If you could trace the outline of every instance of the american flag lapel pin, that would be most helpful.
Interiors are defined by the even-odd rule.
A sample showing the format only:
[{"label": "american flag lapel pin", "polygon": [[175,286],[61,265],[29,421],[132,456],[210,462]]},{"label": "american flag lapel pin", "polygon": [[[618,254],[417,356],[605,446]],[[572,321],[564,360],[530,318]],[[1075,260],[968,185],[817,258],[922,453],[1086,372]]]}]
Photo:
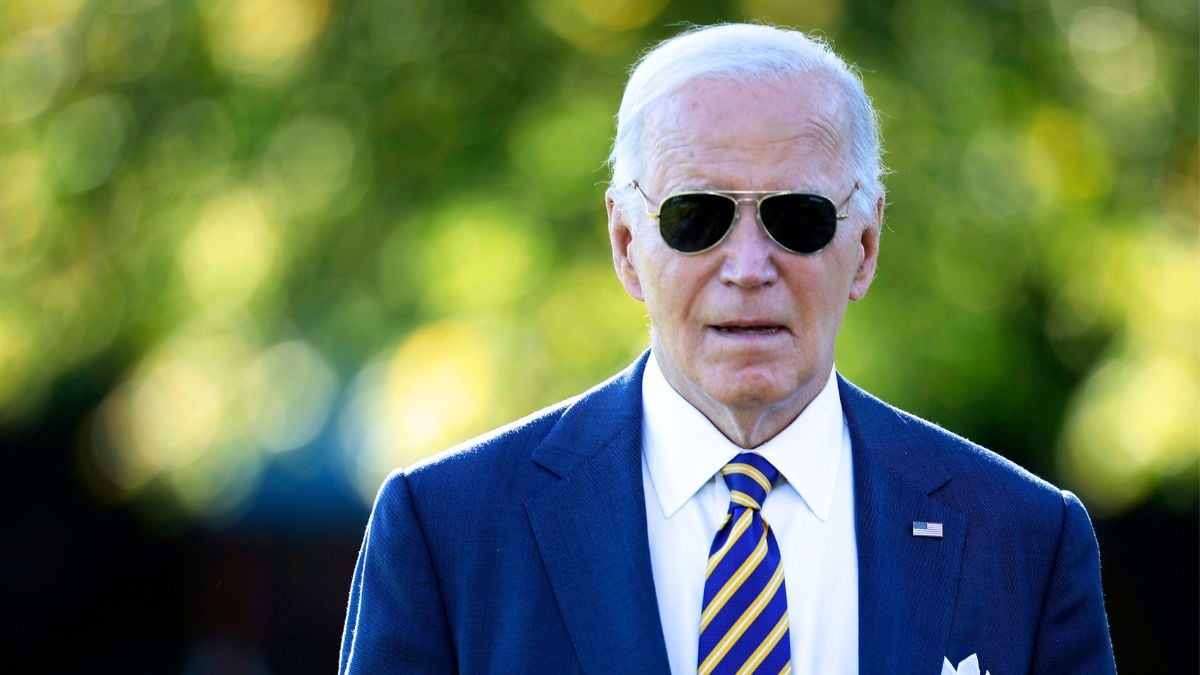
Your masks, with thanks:
[{"label": "american flag lapel pin", "polygon": [[914,537],[943,538],[943,524],[936,522],[913,521],[912,526],[912,534]]}]

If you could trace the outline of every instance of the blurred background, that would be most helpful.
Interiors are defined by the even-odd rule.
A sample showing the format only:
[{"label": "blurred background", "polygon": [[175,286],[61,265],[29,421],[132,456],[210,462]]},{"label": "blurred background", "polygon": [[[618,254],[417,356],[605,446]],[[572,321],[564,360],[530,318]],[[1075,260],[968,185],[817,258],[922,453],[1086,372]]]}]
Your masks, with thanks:
[{"label": "blurred background", "polygon": [[7,518],[5,668],[11,672],[314,673],[334,671],[352,568],[371,501],[385,473],[583,389],[629,363],[647,344],[647,316],[614,280],[604,228],[604,163],[627,68],[647,46],[690,23],[760,19],[820,32],[857,65],[882,115],[890,201],[878,278],[867,300],[851,307],[838,348],[840,372],[892,402],[970,437],[1082,496],[1096,523],[1118,666],[1129,673],[1195,671],[1197,633],[1198,459],[1200,452],[1200,173],[1197,4],[1183,0],[1013,0],[521,0],[3,0],[0,4],[0,430]]}]

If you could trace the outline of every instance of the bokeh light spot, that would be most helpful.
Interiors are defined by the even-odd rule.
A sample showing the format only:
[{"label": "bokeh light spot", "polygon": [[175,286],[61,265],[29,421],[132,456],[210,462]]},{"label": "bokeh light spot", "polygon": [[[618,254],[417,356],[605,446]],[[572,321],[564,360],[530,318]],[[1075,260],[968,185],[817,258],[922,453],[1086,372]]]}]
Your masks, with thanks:
[{"label": "bokeh light spot", "polygon": [[50,208],[51,195],[43,180],[43,162],[41,156],[34,151],[14,151],[9,154],[0,156],[0,213],[5,220],[4,225],[0,229],[0,280],[38,264],[40,256],[34,247],[43,231],[43,221]]},{"label": "bokeh light spot", "polygon": [[75,20],[84,4],[84,0],[7,0],[0,4],[0,25],[14,32],[58,29]]},{"label": "bokeh light spot", "polygon": [[0,53],[0,121],[14,122],[32,117],[46,110],[68,83],[77,69],[77,62],[74,56],[66,47],[62,38],[54,33],[34,33],[20,36],[6,43]]},{"label": "bokeh light spot", "polygon": [[282,210],[302,215],[311,215],[324,210],[340,196],[353,170],[357,152],[353,135],[345,123],[328,116],[306,115],[290,121],[277,130],[272,137],[263,160],[263,174],[269,192]]},{"label": "bokeh light spot", "polygon": [[320,354],[310,345],[302,341],[289,341],[272,346],[257,357],[246,374],[244,397],[248,407],[249,424],[254,436],[265,449],[276,452],[294,449],[307,444],[323,427],[328,416],[336,385],[336,375]]},{"label": "bokeh light spot", "polygon": [[10,407],[23,394],[38,359],[36,337],[33,331],[34,323],[31,317],[5,304],[0,304],[0,421],[13,418]]},{"label": "bokeh light spot", "polygon": [[1067,422],[1062,459],[1065,471],[1080,488],[1089,504],[1101,512],[1118,512],[1136,503],[1156,482],[1161,475],[1173,473],[1194,463],[1200,453],[1200,431],[1195,422],[1195,412],[1200,405],[1194,374],[1171,359],[1150,355],[1128,354],[1111,359],[1094,372],[1077,394],[1076,404]]},{"label": "bokeh light spot", "polygon": [[251,81],[272,82],[291,74],[310,45],[324,27],[328,10],[326,0],[209,0],[203,4],[207,40],[215,60],[228,72],[236,77]]},{"label": "bokeh light spot", "polygon": [[352,400],[341,421],[343,445],[351,463],[352,478],[366,502],[372,498],[382,478],[393,469],[410,464],[480,431],[487,405],[494,391],[495,359],[489,339],[469,324],[454,320],[446,320],[421,327],[400,343],[397,348],[364,368],[356,379]]},{"label": "bokeh light spot", "polygon": [[88,24],[85,40],[87,59],[92,72],[110,81],[128,81],[144,75],[161,59],[167,46],[171,30],[171,13],[166,5],[148,0],[137,5],[128,2],[115,4],[110,3],[95,14]]},{"label": "bokeh light spot", "polygon": [[665,0],[528,0],[535,14],[548,26],[564,39],[581,49],[592,51],[612,50],[614,36],[646,25],[663,11],[667,4]]},{"label": "bokeh light spot", "polygon": [[583,372],[596,363],[620,364],[646,347],[650,341],[645,306],[629,297],[609,267],[597,264],[575,266],[562,273],[550,287],[555,289],[548,297],[536,318],[536,323],[558,368],[565,372]]},{"label": "bokeh light spot", "polygon": [[1124,301],[1121,309],[1132,331],[1150,339],[1171,341],[1186,344],[1186,335],[1191,334],[1193,349],[1197,346],[1195,340],[1200,333],[1200,292],[1193,292],[1200,288],[1200,249],[1197,245],[1199,232],[1173,232],[1155,219],[1148,219],[1141,230],[1128,233],[1120,254],[1130,259],[1130,266],[1125,279],[1115,281],[1131,290],[1121,296],[1112,289],[1107,293],[1115,299]]},{"label": "bokeh light spot", "polygon": [[120,162],[132,124],[132,114],[126,99],[114,94],[97,94],[77,102],[58,112],[51,121],[45,136],[46,152],[49,162],[49,170],[59,188],[68,193],[84,192],[105,183]]},{"label": "bokeh light spot", "polygon": [[123,318],[126,300],[112,284],[112,272],[102,257],[79,260],[68,266],[58,267],[53,275],[39,275],[29,288],[29,300],[38,310],[59,319],[56,330],[45,336],[40,347],[58,367],[65,367],[87,359],[106,346],[114,337]]},{"label": "bokeh light spot", "polygon": [[256,350],[252,337],[245,331],[247,317],[235,314],[210,314],[196,316],[175,334],[149,353],[100,405],[97,417],[97,435],[91,451],[98,473],[111,483],[119,498],[132,499],[157,480],[165,481],[178,505],[195,517],[219,517],[246,499],[263,463],[248,427],[245,375],[254,363]]},{"label": "bokeh light spot", "polygon": [[192,230],[182,243],[180,251],[180,265],[188,287],[200,303],[221,302],[244,303],[263,290],[275,271],[279,243],[274,224],[269,220],[258,194],[248,189],[240,189],[217,195],[204,206]]},{"label": "bokeh light spot", "polygon": [[1068,32],[1071,42],[1083,48],[1100,51],[1118,49],[1132,43],[1139,33],[1139,24],[1137,18],[1128,10],[1119,6],[1107,6],[1095,5],[1079,9],[1073,17]]},{"label": "bokeh light spot", "polygon": [[132,388],[129,403],[129,414],[135,435],[132,444],[138,460],[155,472],[180,468],[197,458],[213,438],[221,422],[221,402],[218,387],[205,363],[185,358],[165,360],[151,368]]},{"label": "bokeh light spot", "polygon": [[[513,302],[538,280],[544,267],[545,247],[537,236],[536,224],[507,204],[463,194],[459,199],[451,199],[449,208],[433,217],[433,231],[429,236],[422,255],[416,257],[423,271],[421,279],[426,286],[425,300],[433,310],[447,313],[498,307]],[[387,261],[389,265],[412,265],[412,258]]]},{"label": "bokeh light spot", "polygon": [[236,437],[209,447],[204,454],[186,470],[169,473],[164,476],[179,504],[192,519],[203,520],[218,525],[233,521],[243,511],[259,482],[265,459],[244,437]]},{"label": "bokeh light spot", "polygon": [[983,222],[1008,221],[1037,211],[1039,206],[1045,205],[1040,192],[1032,190],[1025,179],[1024,162],[1019,139],[1009,132],[985,128],[976,133],[970,140],[963,154],[961,166],[964,183],[969,195],[979,208],[977,212]]},{"label": "bokeh light spot", "polygon": [[450,322],[443,322],[422,328],[406,339],[391,359],[387,375],[386,392],[390,410],[398,415],[397,420],[410,446],[432,451],[434,442],[460,432],[483,411],[491,386],[491,358],[482,336],[475,333],[466,325]]},{"label": "bokeh light spot", "polygon": [[1035,114],[1029,126],[1024,147],[1024,167],[1028,185],[1041,192],[1044,199],[1081,202],[1093,199],[1111,189],[1114,178],[1114,159],[1106,141],[1092,122],[1086,118],[1062,109],[1045,107]]},{"label": "bokeh light spot", "polygon": [[1087,82],[1101,91],[1116,94],[1129,94],[1143,89],[1154,81],[1157,71],[1157,57],[1154,42],[1141,28],[1137,17],[1126,9],[1116,6],[1093,6],[1084,8],[1076,12],[1070,24],[1068,35],[1072,58],[1078,70]]},{"label": "bokeh light spot", "polygon": [[610,140],[611,111],[610,104],[596,99],[588,99],[573,92],[548,104],[532,106],[521,113],[510,132],[509,146],[517,168],[525,174],[537,193],[549,199],[570,197],[585,192],[588,197],[593,197],[592,185],[602,174],[600,170],[606,157]]}]

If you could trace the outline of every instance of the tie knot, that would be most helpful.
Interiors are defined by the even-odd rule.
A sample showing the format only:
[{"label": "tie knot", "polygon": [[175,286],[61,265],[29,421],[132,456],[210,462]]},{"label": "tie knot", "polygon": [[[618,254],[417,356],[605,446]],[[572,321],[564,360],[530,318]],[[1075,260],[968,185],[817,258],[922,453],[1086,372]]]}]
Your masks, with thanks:
[{"label": "tie knot", "polygon": [[759,511],[779,473],[764,457],[753,453],[743,453],[738,455],[721,470],[730,493],[730,498],[732,503]]}]

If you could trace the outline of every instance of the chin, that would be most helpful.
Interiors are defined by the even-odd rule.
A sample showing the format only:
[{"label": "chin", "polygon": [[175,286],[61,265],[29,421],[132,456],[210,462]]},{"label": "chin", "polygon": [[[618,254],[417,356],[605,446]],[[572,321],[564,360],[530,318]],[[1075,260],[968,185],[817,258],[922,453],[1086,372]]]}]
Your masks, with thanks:
[{"label": "chin", "polygon": [[728,408],[759,408],[772,405],[786,399],[791,392],[778,381],[775,372],[723,373],[714,376],[705,389],[709,396]]}]

